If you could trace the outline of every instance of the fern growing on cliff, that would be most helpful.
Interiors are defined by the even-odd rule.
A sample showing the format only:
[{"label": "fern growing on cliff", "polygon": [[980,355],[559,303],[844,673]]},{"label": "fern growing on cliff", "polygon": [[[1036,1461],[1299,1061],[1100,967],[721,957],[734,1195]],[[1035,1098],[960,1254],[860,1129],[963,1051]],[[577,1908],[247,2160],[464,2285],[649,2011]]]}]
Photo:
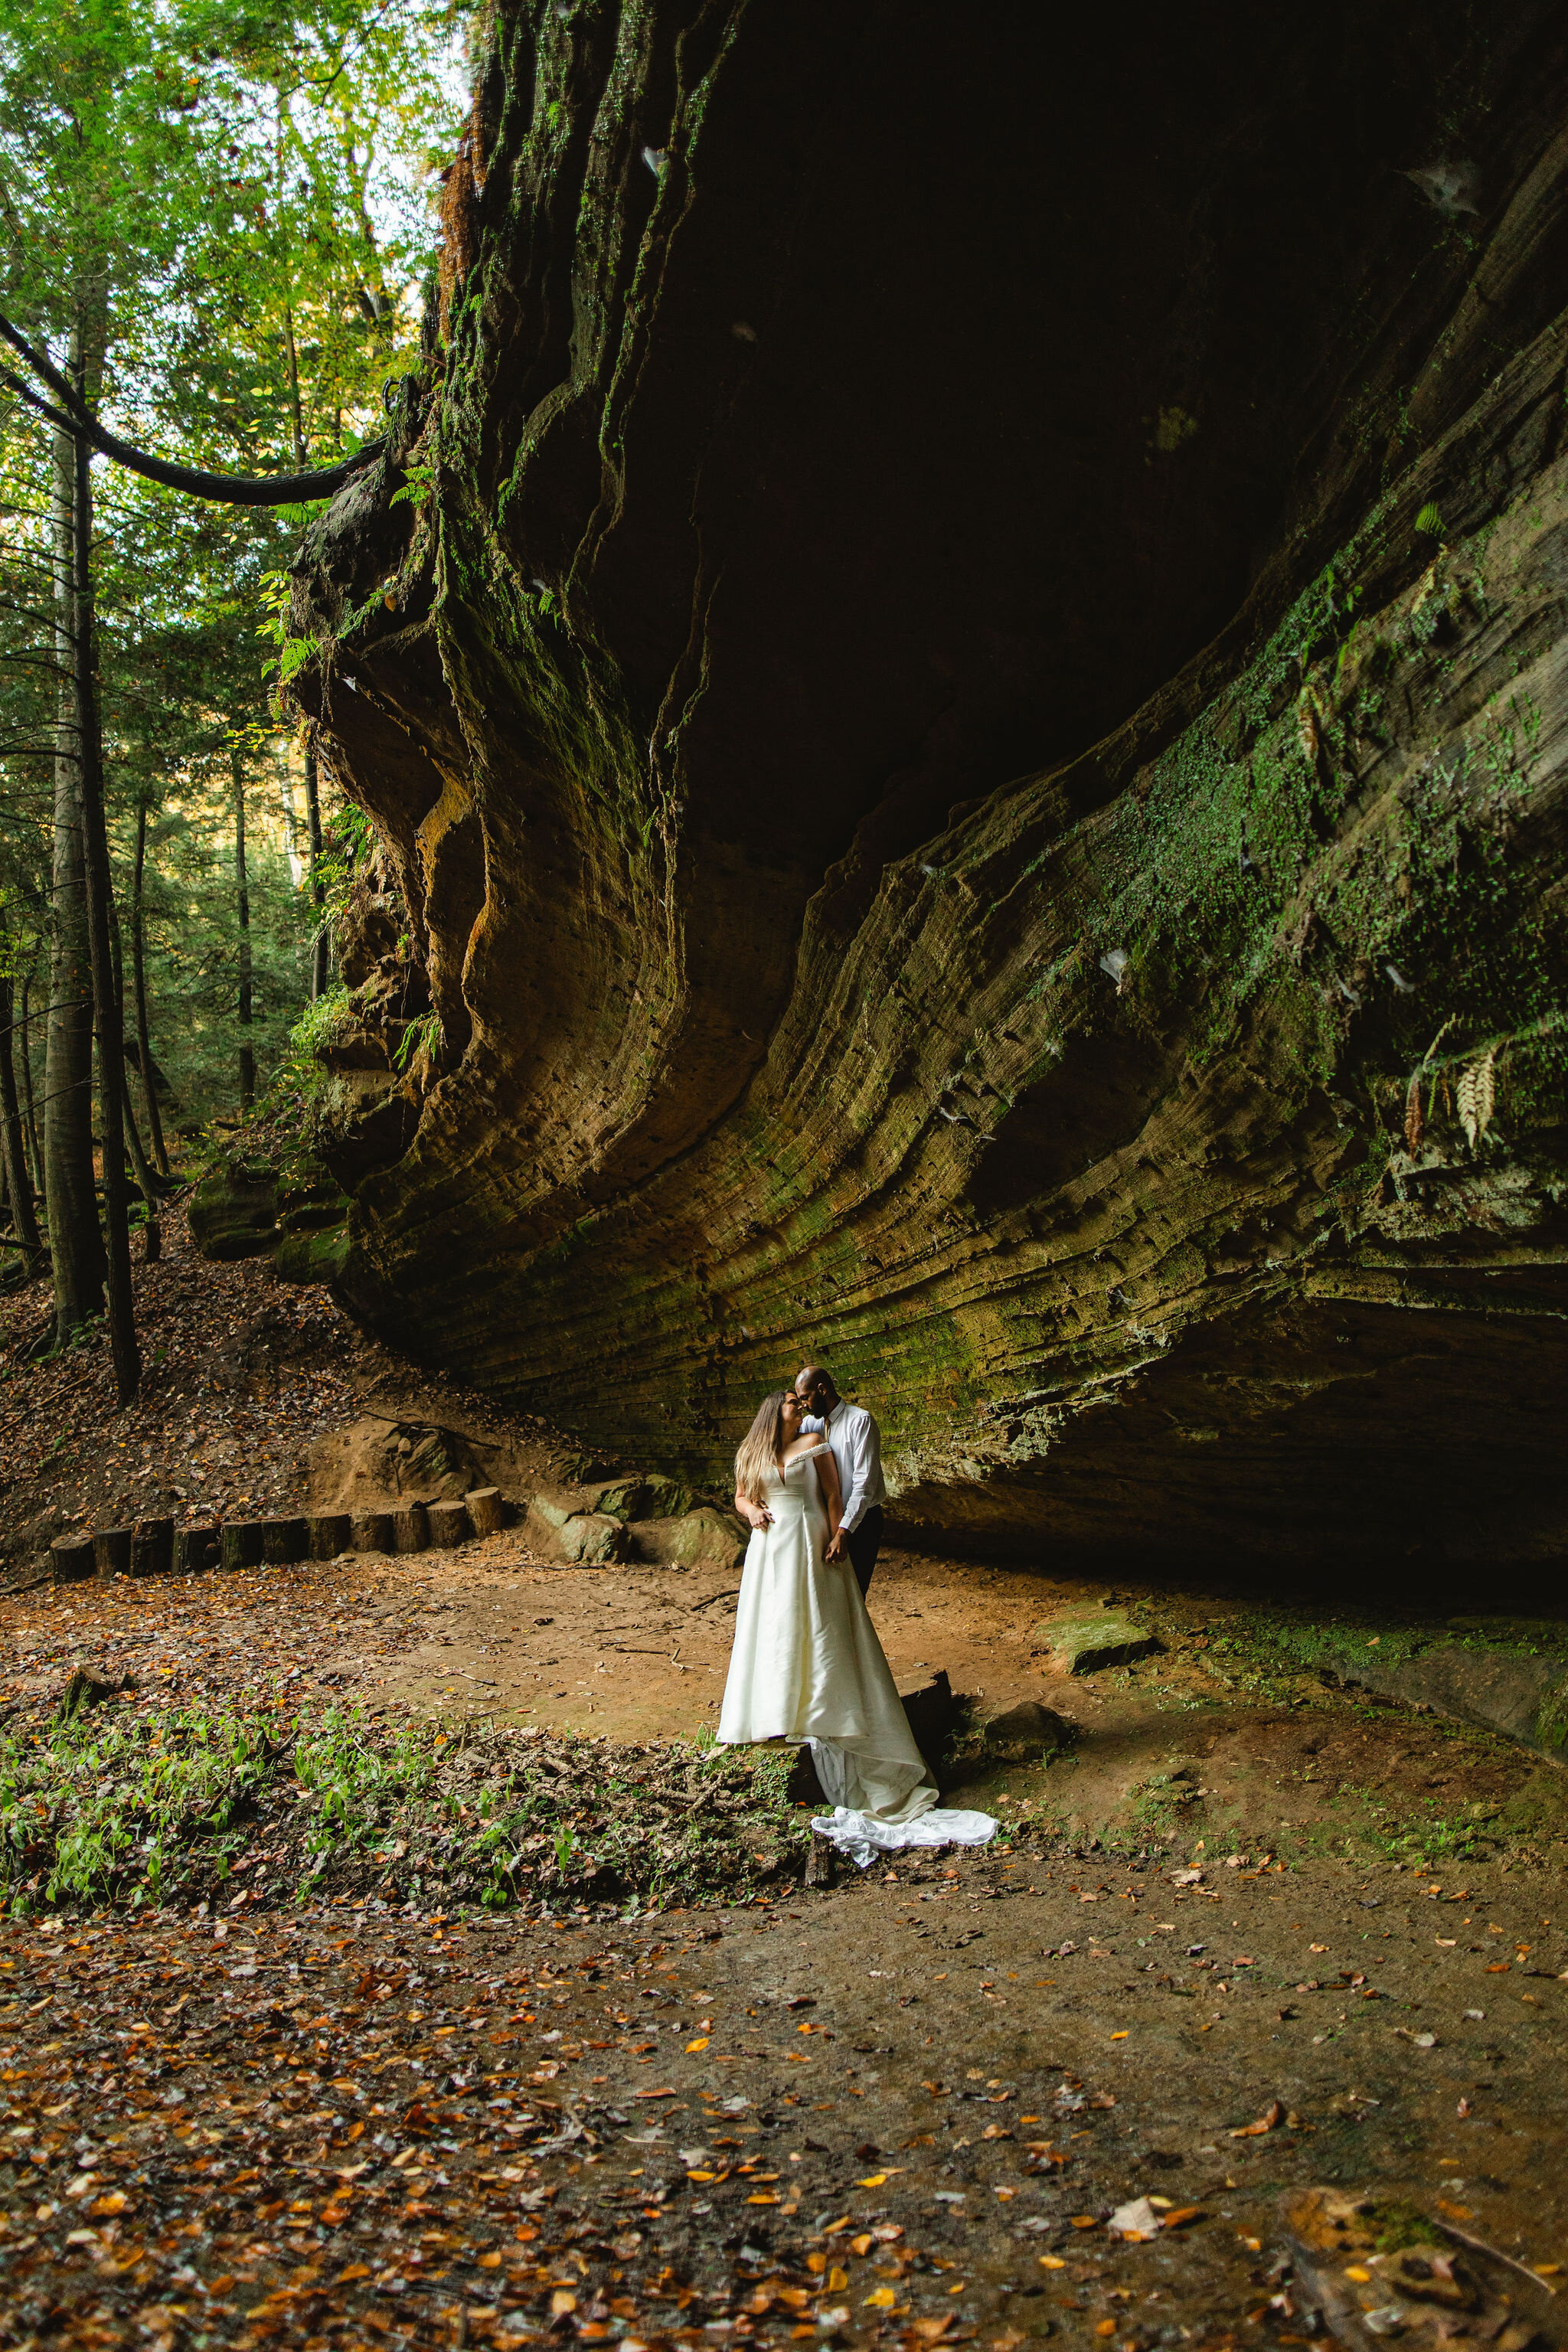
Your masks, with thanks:
[{"label": "fern growing on cliff", "polygon": [[1457,1099],[1459,1118],[1471,1150],[1475,1150],[1483,1139],[1493,1118],[1495,1108],[1495,1071],[1496,1051],[1495,1047],[1462,1073],[1458,1082]]}]

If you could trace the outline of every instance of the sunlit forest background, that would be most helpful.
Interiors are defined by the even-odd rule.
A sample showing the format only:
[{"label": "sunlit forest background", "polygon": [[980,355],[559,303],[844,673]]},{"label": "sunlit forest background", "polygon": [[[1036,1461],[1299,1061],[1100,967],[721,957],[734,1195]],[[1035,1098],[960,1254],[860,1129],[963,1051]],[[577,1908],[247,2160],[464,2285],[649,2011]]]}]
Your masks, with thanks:
[{"label": "sunlit forest background", "polygon": [[[437,237],[436,201],[466,102],[464,21],[453,7],[425,0],[256,6],[196,0],[14,0],[0,28],[0,307],[123,439],[192,467],[261,476],[330,466],[380,428],[384,390],[414,364]],[[91,471],[104,788],[132,1150],[165,1166],[216,1120],[241,1118],[300,1059],[290,1035],[333,988],[328,915],[357,847],[333,783],[279,698],[279,598],[310,508],[240,508],[196,500],[98,459]],[[60,1040],[85,991],[61,951],[63,824],[71,794],[69,442],[13,392],[0,397],[0,970],[26,1156],[47,1217],[45,1125],[52,1089],[81,1085]]]}]

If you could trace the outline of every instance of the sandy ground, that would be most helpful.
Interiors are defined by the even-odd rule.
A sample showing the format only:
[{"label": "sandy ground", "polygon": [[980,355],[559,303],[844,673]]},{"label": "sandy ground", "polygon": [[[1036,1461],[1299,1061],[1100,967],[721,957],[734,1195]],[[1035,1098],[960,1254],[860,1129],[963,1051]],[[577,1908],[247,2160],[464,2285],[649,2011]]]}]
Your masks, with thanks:
[{"label": "sandy ground", "polygon": [[[1500,1849],[1560,1865],[1568,1860],[1568,1775],[1500,1739],[1436,1717],[1374,1704],[1299,1676],[1250,1691],[1215,1669],[1209,1634],[1226,1603],[1191,1593],[1121,1596],[1163,1628],[1163,1653],[1132,1668],[1071,1679],[1050,1672],[1049,1641],[1034,1630],[1057,1609],[1102,1598],[1104,1588],[894,1553],[878,1566],[871,1612],[902,1690],[915,1690],[942,1667],[974,1721],[1037,1697],[1078,1727],[1069,1749],[1042,1762],[963,1766],[963,1802],[1046,1814],[1064,1834],[1198,1856],[1259,1848],[1296,1860],[1331,1853],[1411,1860],[1440,1857],[1479,1813],[1496,1816]],[[231,1576],[93,1582],[9,1600],[0,1619],[0,1704],[47,1701],[79,1666],[108,1681],[128,1674],[161,1704],[335,1703],[454,1728],[473,1716],[624,1741],[689,1740],[718,1719],[739,1577],[724,1570],[558,1569],[531,1558],[517,1529],[453,1550],[400,1559],[372,1557]]]}]

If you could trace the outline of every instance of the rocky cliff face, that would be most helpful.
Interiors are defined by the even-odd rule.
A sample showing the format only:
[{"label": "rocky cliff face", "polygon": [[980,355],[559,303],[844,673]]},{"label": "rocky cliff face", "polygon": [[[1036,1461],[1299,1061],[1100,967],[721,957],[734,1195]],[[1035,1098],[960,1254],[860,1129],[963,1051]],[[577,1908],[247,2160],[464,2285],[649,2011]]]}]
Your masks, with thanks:
[{"label": "rocky cliff face", "polygon": [[[326,647],[307,691],[328,757],[388,845],[399,967],[363,981],[355,1081],[323,1097],[326,1156],[355,1192],[338,1282],[352,1306],[398,1342],[620,1453],[718,1479],[758,1395],[814,1355],[879,1412],[904,1522],[951,1542],[1171,1554],[1547,1557],[1567,1538],[1563,949],[1568,551],[1568,32],[1549,6],[1132,12],[1045,39],[1037,12],[783,0],[504,0],[447,203],[447,254],[425,373],[397,395],[392,457],[333,504],[296,576],[295,625]],[[431,1008],[412,1056],[374,1043]]]}]

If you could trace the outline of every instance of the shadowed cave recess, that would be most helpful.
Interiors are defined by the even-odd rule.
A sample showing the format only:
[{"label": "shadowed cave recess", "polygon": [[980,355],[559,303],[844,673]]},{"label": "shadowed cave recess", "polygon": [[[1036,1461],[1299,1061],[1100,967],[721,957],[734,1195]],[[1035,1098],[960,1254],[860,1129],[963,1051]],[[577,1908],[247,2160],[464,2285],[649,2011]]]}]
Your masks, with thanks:
[{"label": "shadowed cave recess", "polygon": [[905,1539],[1026,1559],[1290,1563],[1417,1575],[1482,1560],[1539,1577],[1567,1538],[1563,889],[1568,705],[1568,18],[1542,2],[1058,13],[875,0],[500,0],[482,51],[470,131],[446,185],[447,248],[419,374],[389,390],[389,450],[309,530],[290,625],[321,649],[296,683],[327,759],[385,845],[343,955],[353,1006],[328,1047],[312,1139],[353,1207],[311,1249],[351,1309],[393,1342],[616,1455],[721,1484],[759,1394],[815,1357],[878,1413]]}]

